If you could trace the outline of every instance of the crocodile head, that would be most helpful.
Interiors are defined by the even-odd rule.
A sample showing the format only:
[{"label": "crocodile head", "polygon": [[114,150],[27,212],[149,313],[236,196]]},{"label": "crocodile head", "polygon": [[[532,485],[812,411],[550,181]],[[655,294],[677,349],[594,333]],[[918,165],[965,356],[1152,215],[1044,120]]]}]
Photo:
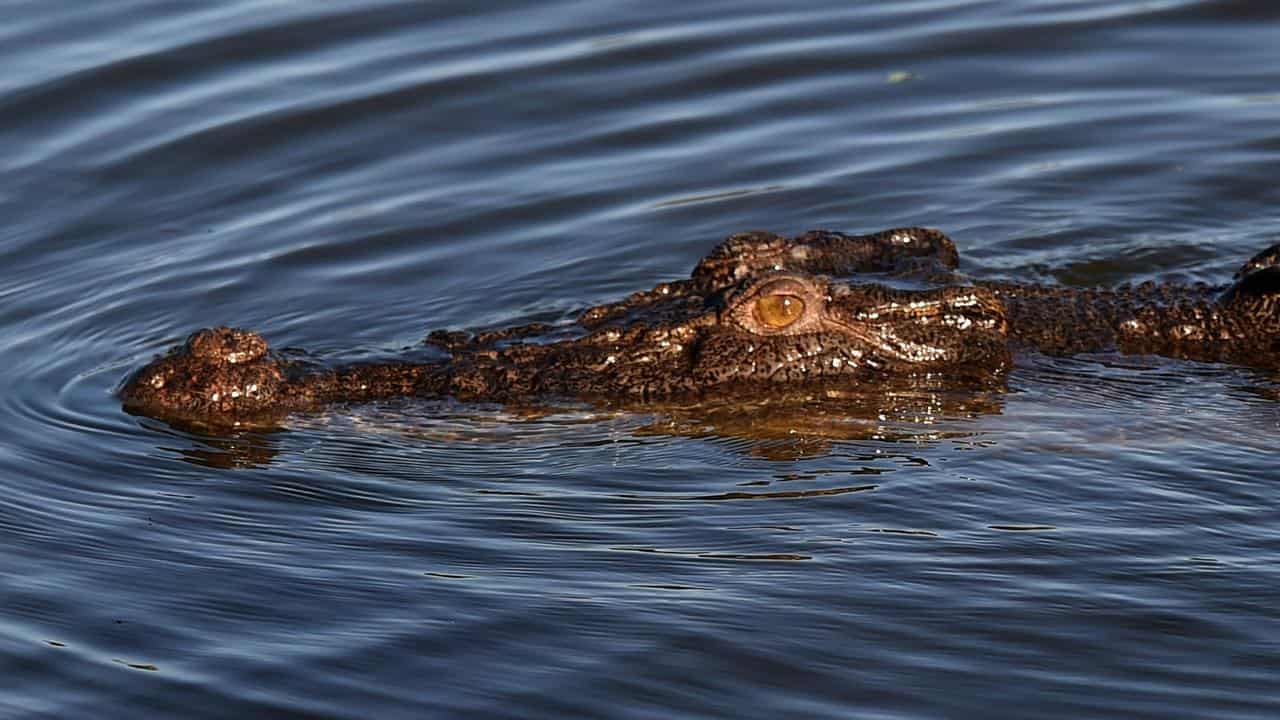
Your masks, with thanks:
[{"label": "crocodile head", "polygon": [[[368,363],[329,368],[300,363],[271,352],[260,334],[229,328],[204,329],[129,377],[120,392],[126,409],[166,420],[223,426],[255,421],[326,404],[400,396],[451,397],[466,401],[506,403],[565,398],[619,405],[665,401],[742,398],[755,399],[768,394],[829,392],[904,377],[996,378],[1010,366],[1005,305],[988,290],[963,285],[913,291],[880,284],[846,284],[816,272],[851,272],[883,262],[880,256],[861,257],[839,245],[861,238],[831,233],[808,235],[793,241],[758,233],[732,237],[701,262],[690,278],[636,293],[617,303],[591,308],[568,326],[530,325],[480,333],[436,332],[427,341],[445,353],[436,361]],[[955,262],[951,241],[906,233],[877,238],[876,252],[919,253]]]}]

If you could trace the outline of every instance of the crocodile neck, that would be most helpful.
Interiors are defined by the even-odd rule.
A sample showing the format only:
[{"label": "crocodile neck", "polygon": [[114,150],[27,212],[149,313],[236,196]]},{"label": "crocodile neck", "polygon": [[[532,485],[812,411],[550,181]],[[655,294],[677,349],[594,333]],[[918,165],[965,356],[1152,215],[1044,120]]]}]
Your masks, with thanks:
[{"label": "crocodile neck", "polygon": [[1011,342],[1056,356],[1112,350],[1127,354],[1149,354],[1211,362],[1233,362],[1257,365],[1274,350],[1272,340],[1280,324],[1274,313],[1260,313],[1247,298],[1238,302],[1224,302],[1219,299],[1223,289],[1209,286],[1147,283],[1110,289],[1061,287],[997,282],[977,283],[995,293],[1007,306]]}]

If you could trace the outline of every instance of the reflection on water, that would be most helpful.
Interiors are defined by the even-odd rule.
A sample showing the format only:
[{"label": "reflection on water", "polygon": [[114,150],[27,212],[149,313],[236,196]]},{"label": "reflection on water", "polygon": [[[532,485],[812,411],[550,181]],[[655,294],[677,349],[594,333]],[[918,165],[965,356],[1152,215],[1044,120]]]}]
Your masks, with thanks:
[{"label": "reflection on water", "polygon": [[[891,385],[855,390],[778,394],[748,402],[729,397],[682,405],[650,403],[644,405],[594,408],[581,404],[508,407],[447,401],[406,399],[362,406],[336,405],[323,414],[298,414],[281,421],[275,432],[308,429],[397,438],[396,442],[454,444],[516,443],[535,437],[554,442],[558,434],[567,437],[583,426],[609,424],[636,439],[672,437],[717,439],[729,442],[738,452],[781,461],[820,456],[831,452],[834,442],[868,440],[908,444],[927,444],[945,440],[968,439],[979,430],[963,421],[1002,411],[1004,390],[954,388],[936,378],[904,378]],[[191,447],[177,451],[191,462],[225,469],[266,465],[276,456],[281,442],[273,431],[224,431],[211,435],[194,428],[172,427],[158,421],[142,419],[143,426],[177,439],[189,438]]]},{"label": "reflection on water", "polygon": [[1228,1],[698,4],[368,2],[317,4],[235,0],[210,6],[142,1],[11,3],[0,31],[0,368],[0,535],[0,662],[7,671],[0,715],[13,718],[184,717],[1169,717],[1272,718],[1279,712],[1274,439],[1280,420],[1274,377],[1257,371],[1148,358],[1023,356],[1004,387],[955,392],[926,387],[675,407],[495,407],[412,401],[353,406],[287,418],[275,431],[210,436],[123,414],[112,392],[123,376],[199,327],[227,324],[261,329],[280,347],[308,347],[321,360],[397,355],[431,330],[551,322],[686,272],[716,241],[733,232],[938,226],[958,240],[966,274],[1078,284],[1219,280],[1276,235],[1278,10],[1272,4]]},{"label": "reflection on water", "polygon": [[189,447],[176,450],[183,458],[192,463],[218,469],[231,469],[264,466],[270,463],[277,454],[278,450],[269,435],[245,432],[234,437],[213,437],[203,438]]}]

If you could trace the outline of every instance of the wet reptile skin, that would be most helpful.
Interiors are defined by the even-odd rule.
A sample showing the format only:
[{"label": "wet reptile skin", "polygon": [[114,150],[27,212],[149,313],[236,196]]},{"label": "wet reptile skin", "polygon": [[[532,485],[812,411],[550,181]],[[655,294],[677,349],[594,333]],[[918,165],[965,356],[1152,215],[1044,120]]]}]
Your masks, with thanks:
[{"label": "wet reptile skin", "polygon": [[[410,396],[507,403],[562,398],[627,405],[666,400],[758,396],[772,392],[849,388],[901,377],[943,377],[959,383],[997,379],[1012,365],[1012,351],[1030,347],[1049,354],[1115,351],[1280,368],[1280,317],[1274,299],[1280,286],[1279,245],[1246,262],[1229,287],[1142,284],[1113,290],[963,281],[953,274],[959,260],[953,241],[934,229],[900,228],[867,236],[816,230],[791,239],[759,231],[731,236],[700,261],[690,277],[586,310],[571,328],[534,324],[477,334],[437,331],[426,342],[448,353],[446,359],[431,362],[400,360],[325,368],[280,357],[257,333],[225,327],[199,330],[181,345],[130,375],[119,392],[126,410],[170,421],[223,427],[252,423],[330,404]],[[941,287],[907,291],[869,280],[845,282],[830,278],[886,272],[926,280]]]}]

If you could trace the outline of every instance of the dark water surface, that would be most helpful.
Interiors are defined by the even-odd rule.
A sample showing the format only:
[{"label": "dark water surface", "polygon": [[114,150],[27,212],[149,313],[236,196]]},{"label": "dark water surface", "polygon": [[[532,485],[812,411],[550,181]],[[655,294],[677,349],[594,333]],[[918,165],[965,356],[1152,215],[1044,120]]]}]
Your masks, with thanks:
[{"label": "dark water surface", "polygon": [[847,3],[45,2],[0,3],[0,428],[0,718],[439,717],[1273,718],[1280,716],[1280,503],[1274,448],[1280,415],[1272,378],[1252,370],[1142,358],[1023,358],[1005,393],[958,400],[939,393],[887,398],[875,412],[766,418],[751,407],[707,417],[558,408],[542,412],[421,402],[386,403],[294,418],[281,433],[203,438],[122,413],[111,391],[129,370],[203,325],[236,324],[331,357],[412,346],[430,329],[567,319],[579,308],[681,276],[722,236],[745,229],[869,231],[906,223],[943,227],[960,243],[967,273],[1075,284],[1225,279],[1244,258],[1280,237],[1280,4],[1197,0]]}]

